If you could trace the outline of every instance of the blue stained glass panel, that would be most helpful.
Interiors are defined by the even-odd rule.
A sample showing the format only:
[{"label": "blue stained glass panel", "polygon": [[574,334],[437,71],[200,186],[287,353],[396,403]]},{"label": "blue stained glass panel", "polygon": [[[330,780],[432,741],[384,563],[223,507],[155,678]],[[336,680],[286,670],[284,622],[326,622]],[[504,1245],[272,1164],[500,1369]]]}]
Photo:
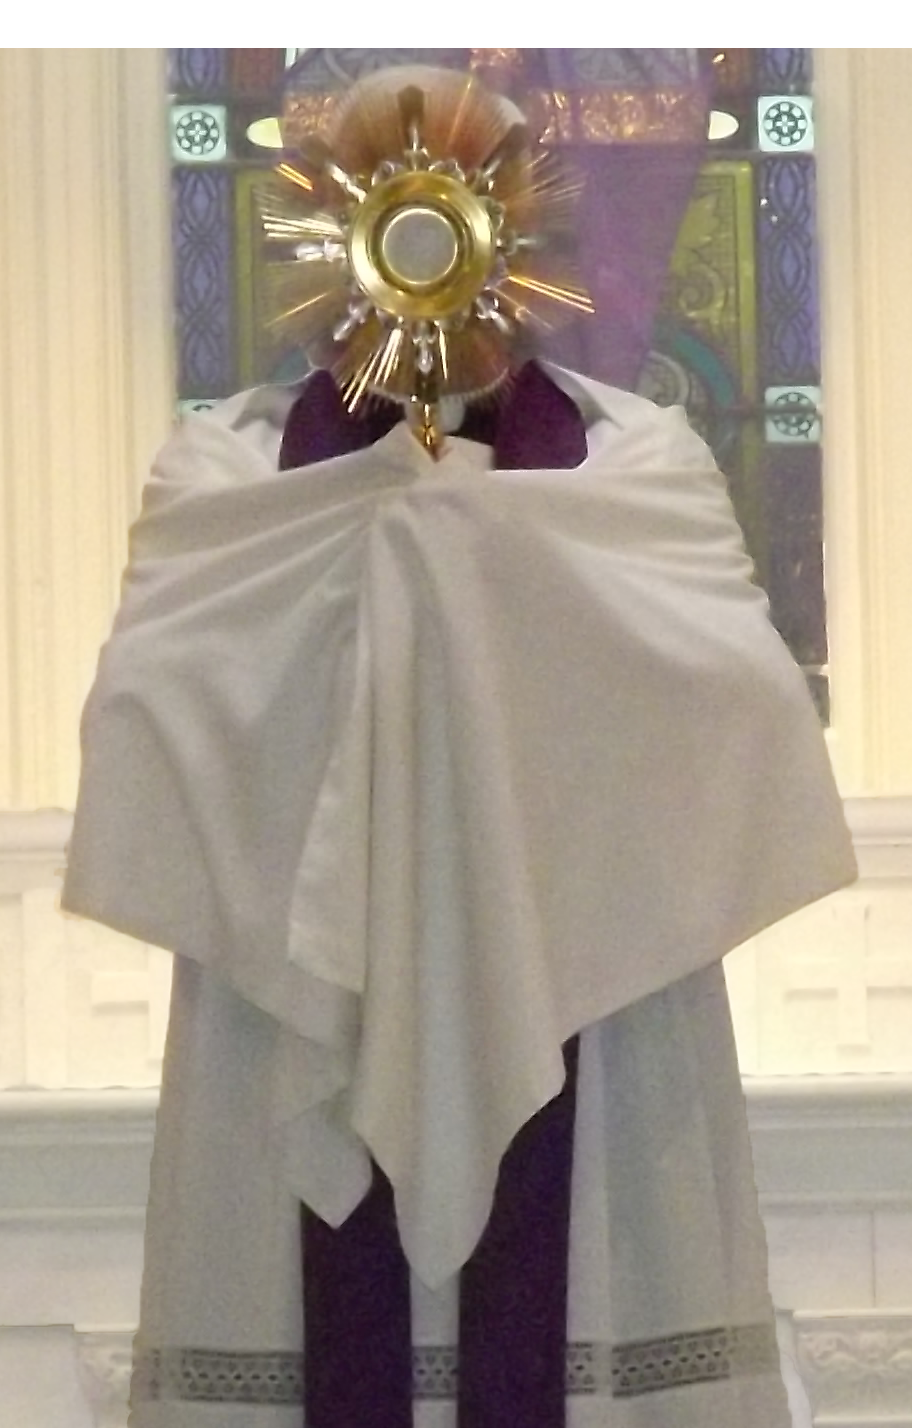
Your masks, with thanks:
[{"label": "blue stained glass panel", "polygon": [[827,655],[826,611],[823,578],[821,456],[819,445],[766,447],[762,470],[764,504],[768,528],[776,534],[770,546],[766,584],[773,620],[800,664],[816,669],[826,665]]},{"label": "blue stained glass panel", "polygon": [[232,174],[214,167],[182,167],[173,171],[173,237],[176,283],[176,309],[180,395],[185,398],[231,395],[235,382],[233,293]]},{"label": "blue stained glass panel", "polygon": [[815,237],[815,171],[812,159],[796,155],[760,161],[759,168],[759,210],[758,214],[760,349],[763,386],[817,385],[820,379],[820,344],[818,267]]},{"label": "blue stained glass panel", "polygon": [[766,584],[773,621],[798,663],[804,666],[823,666],[826,661],[826,631],[823,577],[823,549],[821,540],[800,539],[780,535],[771,549],[768,560]]},{"label": "blue stained glass panel", "polygon": [[777,92],[780,88],[807,91],[810,87],[812,76],[812,51],[808,49],[761,49],[756,52],[758,57],[757,76],[758,92],[763,93]]},{"label": "blue stained glass panel", "polygon": [[226,84],[226,51],[222,49],[189,49],[173,49],[168,51],[168,80],[170,92],[176,95],[188,93],[201,97],[219,93]]}]

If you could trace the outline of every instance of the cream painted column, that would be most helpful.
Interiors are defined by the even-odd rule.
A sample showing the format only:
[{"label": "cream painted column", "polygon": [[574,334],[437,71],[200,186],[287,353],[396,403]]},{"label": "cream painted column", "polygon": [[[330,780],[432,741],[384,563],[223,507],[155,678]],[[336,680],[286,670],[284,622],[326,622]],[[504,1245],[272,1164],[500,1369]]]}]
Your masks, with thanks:
[{"label": "cream painted column", "polygon": [[912,120],[912,49],[823,49],[815,52],[818,129],[824,352],[826,557],[833,697],[832,756],[845,793],[904,794],[912,791],[912,402],[908,383],[912,358],[912,185],[909,181],[909,127]]},{"label": "cream painted column", "polygon": [[151,454],[168,429],[172,404],[165,99],[163,51],[115,49],[2,49],[0,53],[0,809],[73,805],[78,772],[78,716],[115,608],[126,534]]}]

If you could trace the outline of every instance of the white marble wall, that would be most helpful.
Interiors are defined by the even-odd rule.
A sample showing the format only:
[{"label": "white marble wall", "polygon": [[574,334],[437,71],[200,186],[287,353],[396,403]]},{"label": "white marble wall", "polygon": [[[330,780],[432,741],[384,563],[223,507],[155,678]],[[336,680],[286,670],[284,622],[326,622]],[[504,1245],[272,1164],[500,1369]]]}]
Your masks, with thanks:
[{"label": "white marble wall", "polygon": [[10,1033],[0,1057],[0,1084],[45,1087],[141,1086],[158,1084],[172,970],[170,955],[59,913],[57,889],[38,887],[24,891],[20,898],[0,898],[0,935],[7,950],[0,973],[3,1007],[0,1025]]},{"label": "white marble wall", "polygon": [[[742,1072],[748,1077],[823,1075],[912,1075],[912,799],[859,799],[846,802],[862,875],[856,885],[801,912],[738,950],[726,963]],[[57,904],[70,816],[58,812],[0,813],[0,1087],[140,1087],[157,1085],[168,1008],[170,960],[166,954],[59,912]]]},{"label": "white marble wall", "polygon": [[770,1075],[912,1073],[912,798],[846,800],[846,811],[853,833],[861,877],[856,885],[805,910],[773,928],[729,957],[726,968],[743,1074]]}]

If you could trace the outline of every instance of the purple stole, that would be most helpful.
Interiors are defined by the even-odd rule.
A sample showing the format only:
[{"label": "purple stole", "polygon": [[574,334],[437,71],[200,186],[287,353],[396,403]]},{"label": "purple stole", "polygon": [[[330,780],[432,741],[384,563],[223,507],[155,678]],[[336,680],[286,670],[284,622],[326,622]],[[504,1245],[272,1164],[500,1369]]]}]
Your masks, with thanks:
[{"label": "purple stole", "polygon": [[[481,1240],[459,1276],[458,1428],[564,1428],[568,1251],[578,1043],[575,1038],[565,1046],[566,1081],[563,1090],[519,1131],[502,1161],[492,1213]],[[335,1231],[302,1206],[305,1343],[305,1428],[413,1428],[413,1382],[409,1269],[399,1243],[391,1184],[375,1165],[372,1189],[346,1222]],[[492,445],[496,469],[573,469],[588,453],[584,425],[577,407],[534,362],[522,367],[503,403],[470,409],[458,434]],[[399,406],[379,401],[357,420],[347,412],[328,373],[315,372],[308,379],[285,424],[279,469],[297,468],[370,446],[402,418]]]}]

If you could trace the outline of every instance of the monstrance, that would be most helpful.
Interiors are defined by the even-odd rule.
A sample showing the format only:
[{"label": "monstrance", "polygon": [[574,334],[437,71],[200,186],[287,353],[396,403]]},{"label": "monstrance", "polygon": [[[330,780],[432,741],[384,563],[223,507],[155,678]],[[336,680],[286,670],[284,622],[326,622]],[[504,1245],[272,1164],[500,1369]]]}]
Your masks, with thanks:
[{"label": "monstrance", "polygon": [[360,82],[337,104],[323,135],[286,121],[282,130],[287,152],[276,172],[282,185],[258,195],[268,256],[267,275],[271,325],[282,326],[317,363],[329,367],[351,412],[373,395],[406,403],[413,432],[431,455],[438,456],[443,440],[441,405],[447,398],[478,399],[503,389],[519,353],[529,354],[535,338],[574,312],[592,313],[594,307],[573,263],[573,216],[582,183],[534,137],[518,109],[471,77],[444,70],[388,70]]}]

